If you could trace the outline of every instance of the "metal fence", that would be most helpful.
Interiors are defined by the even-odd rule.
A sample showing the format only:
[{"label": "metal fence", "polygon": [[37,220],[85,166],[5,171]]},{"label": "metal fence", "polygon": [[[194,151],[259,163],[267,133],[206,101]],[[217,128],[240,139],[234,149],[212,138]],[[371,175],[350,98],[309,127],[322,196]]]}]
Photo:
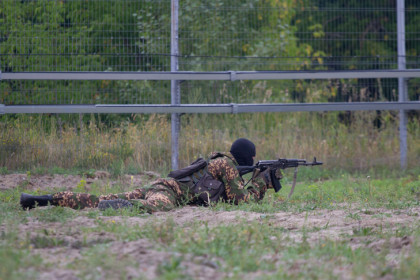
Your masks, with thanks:
[{"label": "metal fence", "polygon": [[159,0],[93,0],[89,1],[73,0],[66,1],[44,0],[23,1],[3,0],[0,4],[0,114],[37,113],[172,113],[172,166],[177,168],[179,113],[216,113],[369,110],[401,110],[401,165],[406,166],[406,110],[420,110],[419,34],[420,4],[416,0],[397,1],[253,0],[181,1]]}]

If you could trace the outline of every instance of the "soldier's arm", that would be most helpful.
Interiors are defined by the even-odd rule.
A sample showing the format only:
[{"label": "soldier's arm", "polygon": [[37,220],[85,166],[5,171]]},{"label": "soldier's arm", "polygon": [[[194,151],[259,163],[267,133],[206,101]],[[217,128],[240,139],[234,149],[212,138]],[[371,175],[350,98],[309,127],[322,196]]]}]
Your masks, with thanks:
[{"label": "soldier's arm", "polygon": [[268,188],[270,188],[270,183],[266,177],[265,178],[264,174],[260,173],[260,170],[256,169],[252,175],[252,177],[249,188],[258,193],[258,200],[262,200],[263,199]]},{"label": "soldier's arm", "polygon": [[208,170],[211,175],[215,178],[222,181],[225,185],[226,193],[228,199],[236,204],[240,202],[249,202],[251,199],[258,200],[260,199],[260,192],[256,190],[259,189],[259,186],[254,186],[254,183],[250,189],[244,187],[245,184],[233,162],[225,157],[221,157],[210,161],[208,166]]}]

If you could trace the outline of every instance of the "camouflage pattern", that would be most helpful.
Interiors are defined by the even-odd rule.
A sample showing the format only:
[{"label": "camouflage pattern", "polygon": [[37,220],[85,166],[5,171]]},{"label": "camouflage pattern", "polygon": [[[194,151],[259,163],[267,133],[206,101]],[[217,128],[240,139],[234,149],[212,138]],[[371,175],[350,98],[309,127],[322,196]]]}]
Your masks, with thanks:
[{"label": "camouflage pattern", "polygon": [[177,206],[177,200],[174,192],[163,183],[170,185],[174,185],[177,183],[172,179],[170,180],[160,179],[150,186],[147,186],[133,190],[133,191],[115,194],[110,194],[98,196],[85,193],[77,193],[66,191],[53,194],[53,204],[58,206],[69,207],[75,209],[92,208],[96,208],[101,200],[110,200],[120,198],[130,201],[137,209],[150,213],[158,211],[169,211]]},{"label": "camouflage pattern", "polygon": [[[225,199],[229,202],[237,204],[241,202],[248,202],[251,200],[258,201],[262,199],[267,189],[266,185],[263,179],[257,176],[253,176],[250,183],[245,188],[245,183],[243,179],[236,168],[237,164],[238,165],[234,158],[230,153],[226,153],[209,161],[207,168],[209,173],[215,178],[223,182],[226,190]],[[215,157],[217,153],[215,153],[210,156],[211,158]]]},{"label": "camouflage pattern", "polygon": [[[53,205],[68,207],[75,209],[92,208],[97,207],[99,202],[103,200],[110,200],[119,198],[129,200],[133,205],[139,209],[150,213],[158,211],[168,211],[182,205],[195,203],[196,197],[190,192],[193,182],[178,181],[171,178],[160,178],[155,181],[149,186],[141,187],[129,192],[97,196],[85,193],[75,193],[68,191],[61,192],[53,194]],[[229,153],[224,154],[214,153],[210,157],[207,168],[207,172],[216,179],[223,182],[225,186],[225,192],[220,199],[233,203],[248,202],[252,200],[257,201],[263,199],[265,193],[267,189],[267,185],[262,176],[253,176],[250,183],[245,187],[245,183],[235,167],[238,165],[233,156]]]},{"label": "camouflage pattern", "polygon": [[176,195],[169,189],[165,188],[161,188],[152,188],[146,195],[145,199],[131,200],[130,201],[134,206],[141,210],[151,213],[159,211],[170,211],[178,206],[177,199]]},{"label": "camouflage pattern", "polygon": [[52,195],[53,199],[53,200],[52,204],[58,206],[69,207],[75,209],[92,208],[97,207],[98,203],[99,203],[99,199],[97,196],[89,194],[83,193],[74,193],[69,191],[66,191],[62,192],[56,193]]}]

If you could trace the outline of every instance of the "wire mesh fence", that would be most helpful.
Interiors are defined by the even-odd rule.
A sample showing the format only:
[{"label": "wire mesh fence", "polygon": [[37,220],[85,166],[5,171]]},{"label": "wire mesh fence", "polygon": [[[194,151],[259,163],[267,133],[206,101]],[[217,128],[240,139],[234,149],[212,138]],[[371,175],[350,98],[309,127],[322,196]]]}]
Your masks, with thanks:
[{"label": "wire mesh fence", "polygon": [[[349,80],[276,81],[271,80],[253,81],[185,81],[181,83],[181,103],[186,104],[214,104],[237,103],[267,103],[342,102],[398,101],[398,79],[355,79]],[[48,104],[52,105],[79,104],[169,104],[171,99],[170,92],[170,81],[111,81],[107,80],[99,81],[20,81],[2,82],[3,87],[0,102],[7,105],[35,105]],[[420,94],[419,87],[420,83],[415,80],[409,80],[410,100],[419,100]]]},{"label": "wire mesh fence", "polygon": [[[233,69],[237,70],[368,69],[397,69],[396,18],[396,1],[358,1],[354,3],[347,1],[317,1],[313,0],[291,1],[266,1],[262,0],[236,1],[190,1],[180,1],[180,24],[179,31],[180,53],[180,70],[224,71]],[[86,1],[77,0],[63,1],[48,0],[28,1],[5,0],[1,2],[2,10],[0,17],[2,24],[0,31],[2,63],[2,72],[40,71],[170,71],[170,0],[162,1],[102,0]],[[406,28],[407,62],[408,68],[418,68],[418,34],[417,28],[419,5],[417,1],[409,0],[406,6]]]},{"label": "wire mesh fence", "polygon": [[[381,70],[398,69],[396,1],[316,0],[286,0],[282,1],[262,0],[222,0],[210,1],[184,0],[179,3],[179,71],[210,71],[309,70],[313,71],[336,70]],[[29,1],[1,0],[0,5],[0,68],[3,73],[73,71],[171,71],[171,0],[101,0],[81,1],[33,0]],[[365,79],[296,80],[226,81],[181,81],[181,104],[276,103],[293,103],[398,101],[398,80],[389,78]],[[0,104],[10,105],[119,104],[170,104],[170,81],[113,81],[104,79],[99,81],[76,81],[4,80],[0,82]],[[419,45],[420,2],[413,0],[405,0],[406,25],[406,65],[408,69],[419,69]],[[82,127],[88,128],[91,116],[52,116],[40,116],[40,128],[50,131],[53,125],[57,135],[64,134],[71,128],[79,135]],[[21,149],[23,144],[33,148],[30,153],[34,154],[38,147],[59,144],[46,141],[47,135],[37,137],[39,144],[22,141],[18,148],[3,144],[1,165],[17,168],[19,164],[10,166],[8,157],[17,155],[14,149]],[[123,122],[136,123],[132,116],[96,116],[97,130],[102,122],[116,130]],[[412,101],[420,101],[420,79],[409,79],[408,84],[408,98]],[[408,131],[413,139],[411,161],[420,158],[415,139],[417,127]],[[394,113],[381,115],[381,122],[394,126],[394,132],[398,133]],[[12,119],[29,121],[24,116],[2,117],[2,124],[5,128]],[[3,129],[1,134],[4,141],[13,139],[11,130]],[[228,139],[250,131],[240,130],[223,136]],[[216,117],[208,124],[216,131],[221,120]],[[79,140],[76,147],[96,147],[88,142]],[[106,150],[104,159],[115,160],[116,154]],[[413,112],[409,115],[417,126],[418,112]],[[328,113],[335,118],[344,118],[342,113]],[[282,117],[270,114],[271,118],[280,121]],[[28,133],[20,136],[31,138]],[[165,134],[166,145],[170,141]],[[36,159],[24,162],[36,163]]]},{"label": "wire mesh fence", "polygon": [[[235,1],[180,1],[179,48],[179,71],[274,70],[346,70],[397,69],[396,16],[395,1],[369,1],[350,3],[346,1],[265,1],[261,0]],[[1,2],[0,22],[0,65],[2,73],[45,71],[170,71],[170,1],[100,1],[52,1],[6,1]],[[90,81],[80,82],[2,81],[0,100],[2,104],[72,104],[115,103],[166,104],[169,95],[167,82],[137,81]],[[393,101],[398,94],[397,79],[314,81],[269,81],[262,83],[223,83],[224,91],[228,90],[230,102],[252,102],[251,98],[239,98],[241,90],[245,87],[245,92],[260,91],[262,85],[266,85],[266,91],[282,95],[282,102],[303,102],[302,96],[316,96],[319,90],[325,97],[319,101],[349,101],[349,90],[360,96],[350,100]],[[415,1],[406,1],[406,22],[407,68],[418,68],[418,55],[420,48],[416,26],[419,21],[419,4]],[[189,82],[183,95],[183,102],[188,102],[190,92],[194,92],[194,101],[198,92],[202,92],[202,100],[213,94],[215,86],[206,87],[199,82]],[[409,81],[409,100],[419,100],[419,79]]]}]

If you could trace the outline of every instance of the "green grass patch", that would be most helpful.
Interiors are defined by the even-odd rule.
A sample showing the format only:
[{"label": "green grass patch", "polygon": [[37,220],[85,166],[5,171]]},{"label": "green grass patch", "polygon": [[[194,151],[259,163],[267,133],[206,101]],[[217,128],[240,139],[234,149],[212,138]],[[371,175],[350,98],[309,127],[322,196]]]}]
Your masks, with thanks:
[{"label": "green grass patch", "polygon": [[[100,211],[96,209],[80,211],[59,207],[45,207],[27,211],[21,210],[18,204],[21,191],[42,195],[49,191],[28,190],[26,185],[0,192],[0,260],[1,266],[0,279],[34,279],[47,269],[51,269],[51,264],[44,263],[37,250],[72,247],[80,251],[80,256],[73,262],[60,268],[72,271],[81,279],[125,279],[129,276],[128,269],[135,269],[139,265],[136,260],[111,249],[114,240],[128,245],[142,238],[151,244],[149,249],[168,253],[168,257],[156,264],[156,274],[158,279],[186,279],[190,277],[184,263],[194,260],[196,265],[206,265],[211,262],[211,266],[228,279],[243,279],[251,275],[257,279],[335,279],[345,277],[367,279],[390,277],[397,279],[417,279],[420,275],[418,265],[420,258],[418,251],[420,236],[419,223],[399,224],[386,221],[392,217],[418,217],[420,181],[417,174],[405,173],[400,177],[355,176],[344,172],[330,179],[314,180],[300,177],[293,196],[288,199],[291,183],[286,174],[282,190],[275,194],[271,189],[262,201],[237,205],[220,203],[209,209],[218,215],[226,211],[260,212],[259,218],[249,222],[240,216],[232,223],[209,224],[198,217],[182,224],[171,218],[159,219],[155,216],[126,209]],[[338,210],[344,210],[343,219],[353,227],[334,239],[324,234],[333,228],[327,218],[323,224],[313,225],[306,221],[320,210]],[[303,226],[288,226],[277,220],[275,214],[280,212],[307,217]],[[89,186],[90,193],[103,194],[111,192],[109,186],[94,183]],[[36,230],[22,231],[22,226],[29,222],[38,224]],[[131,186],[118,185],[112,187],[112,192],[124,192]],[[89,218],[90,222],[79,225],[70,222],[79,217]],[[411,240],[399,247],[394,245],[395,240]],[[364,224],[365,219],[378,219],[377,224]],[[81,184],[75,188],[85,192],[86,185]],[[396,258],[398,265],[390,265],[390,258]],[[71,238],[79,238],[73,243]]]},{"label": "green grass patch", "polygon": [[69,264],[66,268],[77,271],[76,275],[83,279],[127,279],[127,267],[135,267],[135,262],[126,256],[119,257],[109,249],[110,244],[99,244],[87,249],[82,252],[82,257]]}]

